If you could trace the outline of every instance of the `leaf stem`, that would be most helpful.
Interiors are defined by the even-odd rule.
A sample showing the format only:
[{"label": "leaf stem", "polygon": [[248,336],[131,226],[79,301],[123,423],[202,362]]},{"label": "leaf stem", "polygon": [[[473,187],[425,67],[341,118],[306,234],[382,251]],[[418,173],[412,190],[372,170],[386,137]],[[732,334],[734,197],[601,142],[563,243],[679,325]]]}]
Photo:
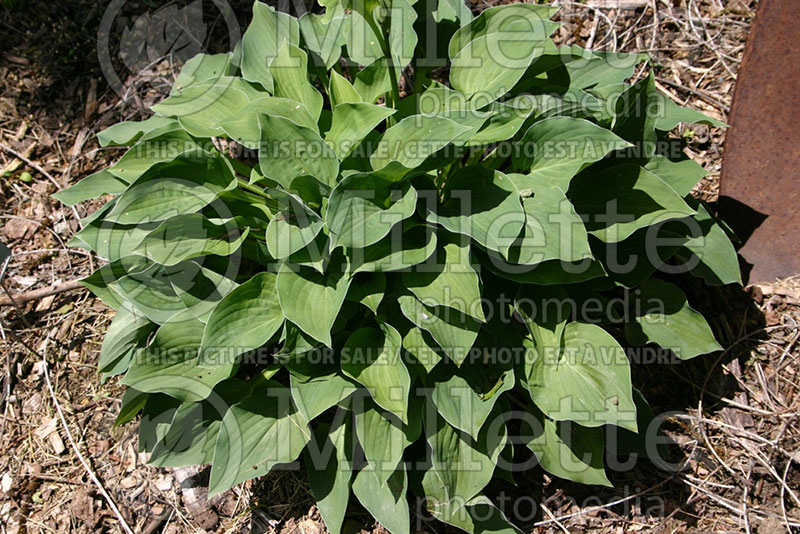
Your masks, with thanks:
[{"label": "leaf stem", "polygon": [[[380,26],[376,23],[371,13],[367,20],[368,23],[378,38],[381,47],[384,54],[388,61],[388,66],[390,78],[391,93],[387,99],[388,107],[396,108],[397,104],[400,100],[397,74],[395,70],[395,63],[389,42],[389,31],[386,26],[391,27],[391,16],[387,17]],[[395,120],[391,116],[386,120],[390,126],[395,124]],[[392,13],[387,9],[387,13]]]},{"label": "leaf stem", "polygon": [[414,75],[413,90],[414,94],[420,93],[424,88],[423,79],[425,74],[425,70],[420,67],[414,68]]},{"label": "leaf stem", "polygon": [[241,178],[237,177],[238,185],[240,187],[246,191],[256,195],[263,199],[269,201],[264,204],[271,209],[276,210],[280,209],[278,202],[273,199],[262,189],[251,184],[245,180]]},{"label": "leaf stem", "polygon": [[[388,51],[389,55],[389,70],[391,87],[392,103],[391,107],[396,108],[396,107],[400,100],[398,81],[397,74],[395,70],[394,61],[392,56],[391,51]],[[395,123],[390,115],[390,122]]]}]

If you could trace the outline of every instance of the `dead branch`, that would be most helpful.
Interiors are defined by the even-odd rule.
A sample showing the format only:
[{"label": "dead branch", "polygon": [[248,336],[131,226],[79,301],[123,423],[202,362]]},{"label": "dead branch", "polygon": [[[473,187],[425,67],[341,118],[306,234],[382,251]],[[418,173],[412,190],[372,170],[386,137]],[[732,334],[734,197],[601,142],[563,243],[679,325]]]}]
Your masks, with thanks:
[{"label": "dead branch", "polygon": [[17,293],[8,297],[4,297],[0,298],[0,307],[5,306],[10,306],[15,304],[21,304],[33,300],[37,300],[49,296],[82,288],[83,287],[78,280],[72,280],[59,285],[25,292]]}]

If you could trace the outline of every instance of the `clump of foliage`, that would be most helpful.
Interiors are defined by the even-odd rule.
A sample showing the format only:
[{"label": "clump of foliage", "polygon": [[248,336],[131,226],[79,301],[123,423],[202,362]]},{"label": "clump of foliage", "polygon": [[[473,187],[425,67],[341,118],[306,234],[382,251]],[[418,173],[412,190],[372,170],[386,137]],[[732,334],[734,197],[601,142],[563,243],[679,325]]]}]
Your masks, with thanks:
[{"label": "clump of foliage", "polygon": [[700,113],[679,107],[655,88],[643,55],[602,53],[553,45],[552,7],[521,3],[492,8],[475,17],[459,0],[325,1],[323,13],[294,17],[255,1],[252,22],[232,54],[197,56],[184,66],[172,91],[147,121],[118,123],[99,135],[102,144],[131,147],[117,163],[57,195],[67,205],[108,194],[112,199],[85,220],[73,243],[110,261],[83,282],[117,313],[102,344],[99,367],[105,377],[124,374],[125,394],[118,422],[128,422],[141,412],[140,445],[156,466],[211,463],[210,488],[212,495],[296,460],[303,465],[329,531],[339,533],[351,494],[393,534],[409,533],[408,494],[424,499],[430,515],[470,532],[514,529],[483,491],[494,477],[513,479],[528,456],[554,475],[589,484],[610,484],[602,459],[605,445],[618,455],[640,450],[652,413],[631,382],[627,348],[656,343],[684,359],[720,349],[707,323],[663,272],[687,271],[714,285],[739,282],[736,256],[725,230],[689,192],[705,173],[667,134],[681,122],[716,123]]}]

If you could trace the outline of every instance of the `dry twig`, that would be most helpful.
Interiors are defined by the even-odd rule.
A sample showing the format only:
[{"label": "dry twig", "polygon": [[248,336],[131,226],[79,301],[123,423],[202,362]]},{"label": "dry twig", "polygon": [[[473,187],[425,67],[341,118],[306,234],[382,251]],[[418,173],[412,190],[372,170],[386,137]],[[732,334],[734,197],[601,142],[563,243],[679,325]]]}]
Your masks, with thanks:
[{"label": "dry twig", "polygon": [[33,300],[37,300],[48,296],[83,288],[79,280],[72,280],[59,285],[15,294],[9,294],[4,298],[0,298],[0,307],[24,303]]}]

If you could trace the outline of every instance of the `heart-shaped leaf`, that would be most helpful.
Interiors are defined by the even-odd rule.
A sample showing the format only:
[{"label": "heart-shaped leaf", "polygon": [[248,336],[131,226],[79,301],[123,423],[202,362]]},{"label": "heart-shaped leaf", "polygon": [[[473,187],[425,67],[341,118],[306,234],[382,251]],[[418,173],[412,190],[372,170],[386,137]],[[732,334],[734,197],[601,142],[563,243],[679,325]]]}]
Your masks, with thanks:
[{"label": "heart-shaped leaf", "polygon": [[391,325],[380,323],[380,329],[366,327],[358,330],[349,337],[342,350],[341,363],[344,373],[365,386],[377,404],[396,415],[403,423],[408,423],[408,397],[410,389],[410,376],[401,357],[402,339],[399,333]]},{"label": "heart-shaped leaf", "polygon": [[284,318],[276,293],[276,275],[269,273],[262,273],[255,276],[229,293],[214,309],[202,334],[202,364],[207,367],[213,367],[236,359],[239,355],[263,345],[276,333],[283,324]]},{"label": "heart-shaped leaf", "polygon": [[331,251],[340,245],[346,248],[363,248],[376,243],[388,234],[394,226],[413,215],[416,208],[417,195],[415,189],[409,184],[396,184],[370,174],[353,174],[342,180],[332,191],[329,200],[326,222],[331,234]]},{"label": "heart-shaped leaf", "polygon": [[346,274],[346,265],[332,261],[324,275],[308,267],[292,266],[284,263],[278,274],[276,289],[284,315],[306,333],[327,346],[331,346],[331,330],[347,294],[351,279]]}]

